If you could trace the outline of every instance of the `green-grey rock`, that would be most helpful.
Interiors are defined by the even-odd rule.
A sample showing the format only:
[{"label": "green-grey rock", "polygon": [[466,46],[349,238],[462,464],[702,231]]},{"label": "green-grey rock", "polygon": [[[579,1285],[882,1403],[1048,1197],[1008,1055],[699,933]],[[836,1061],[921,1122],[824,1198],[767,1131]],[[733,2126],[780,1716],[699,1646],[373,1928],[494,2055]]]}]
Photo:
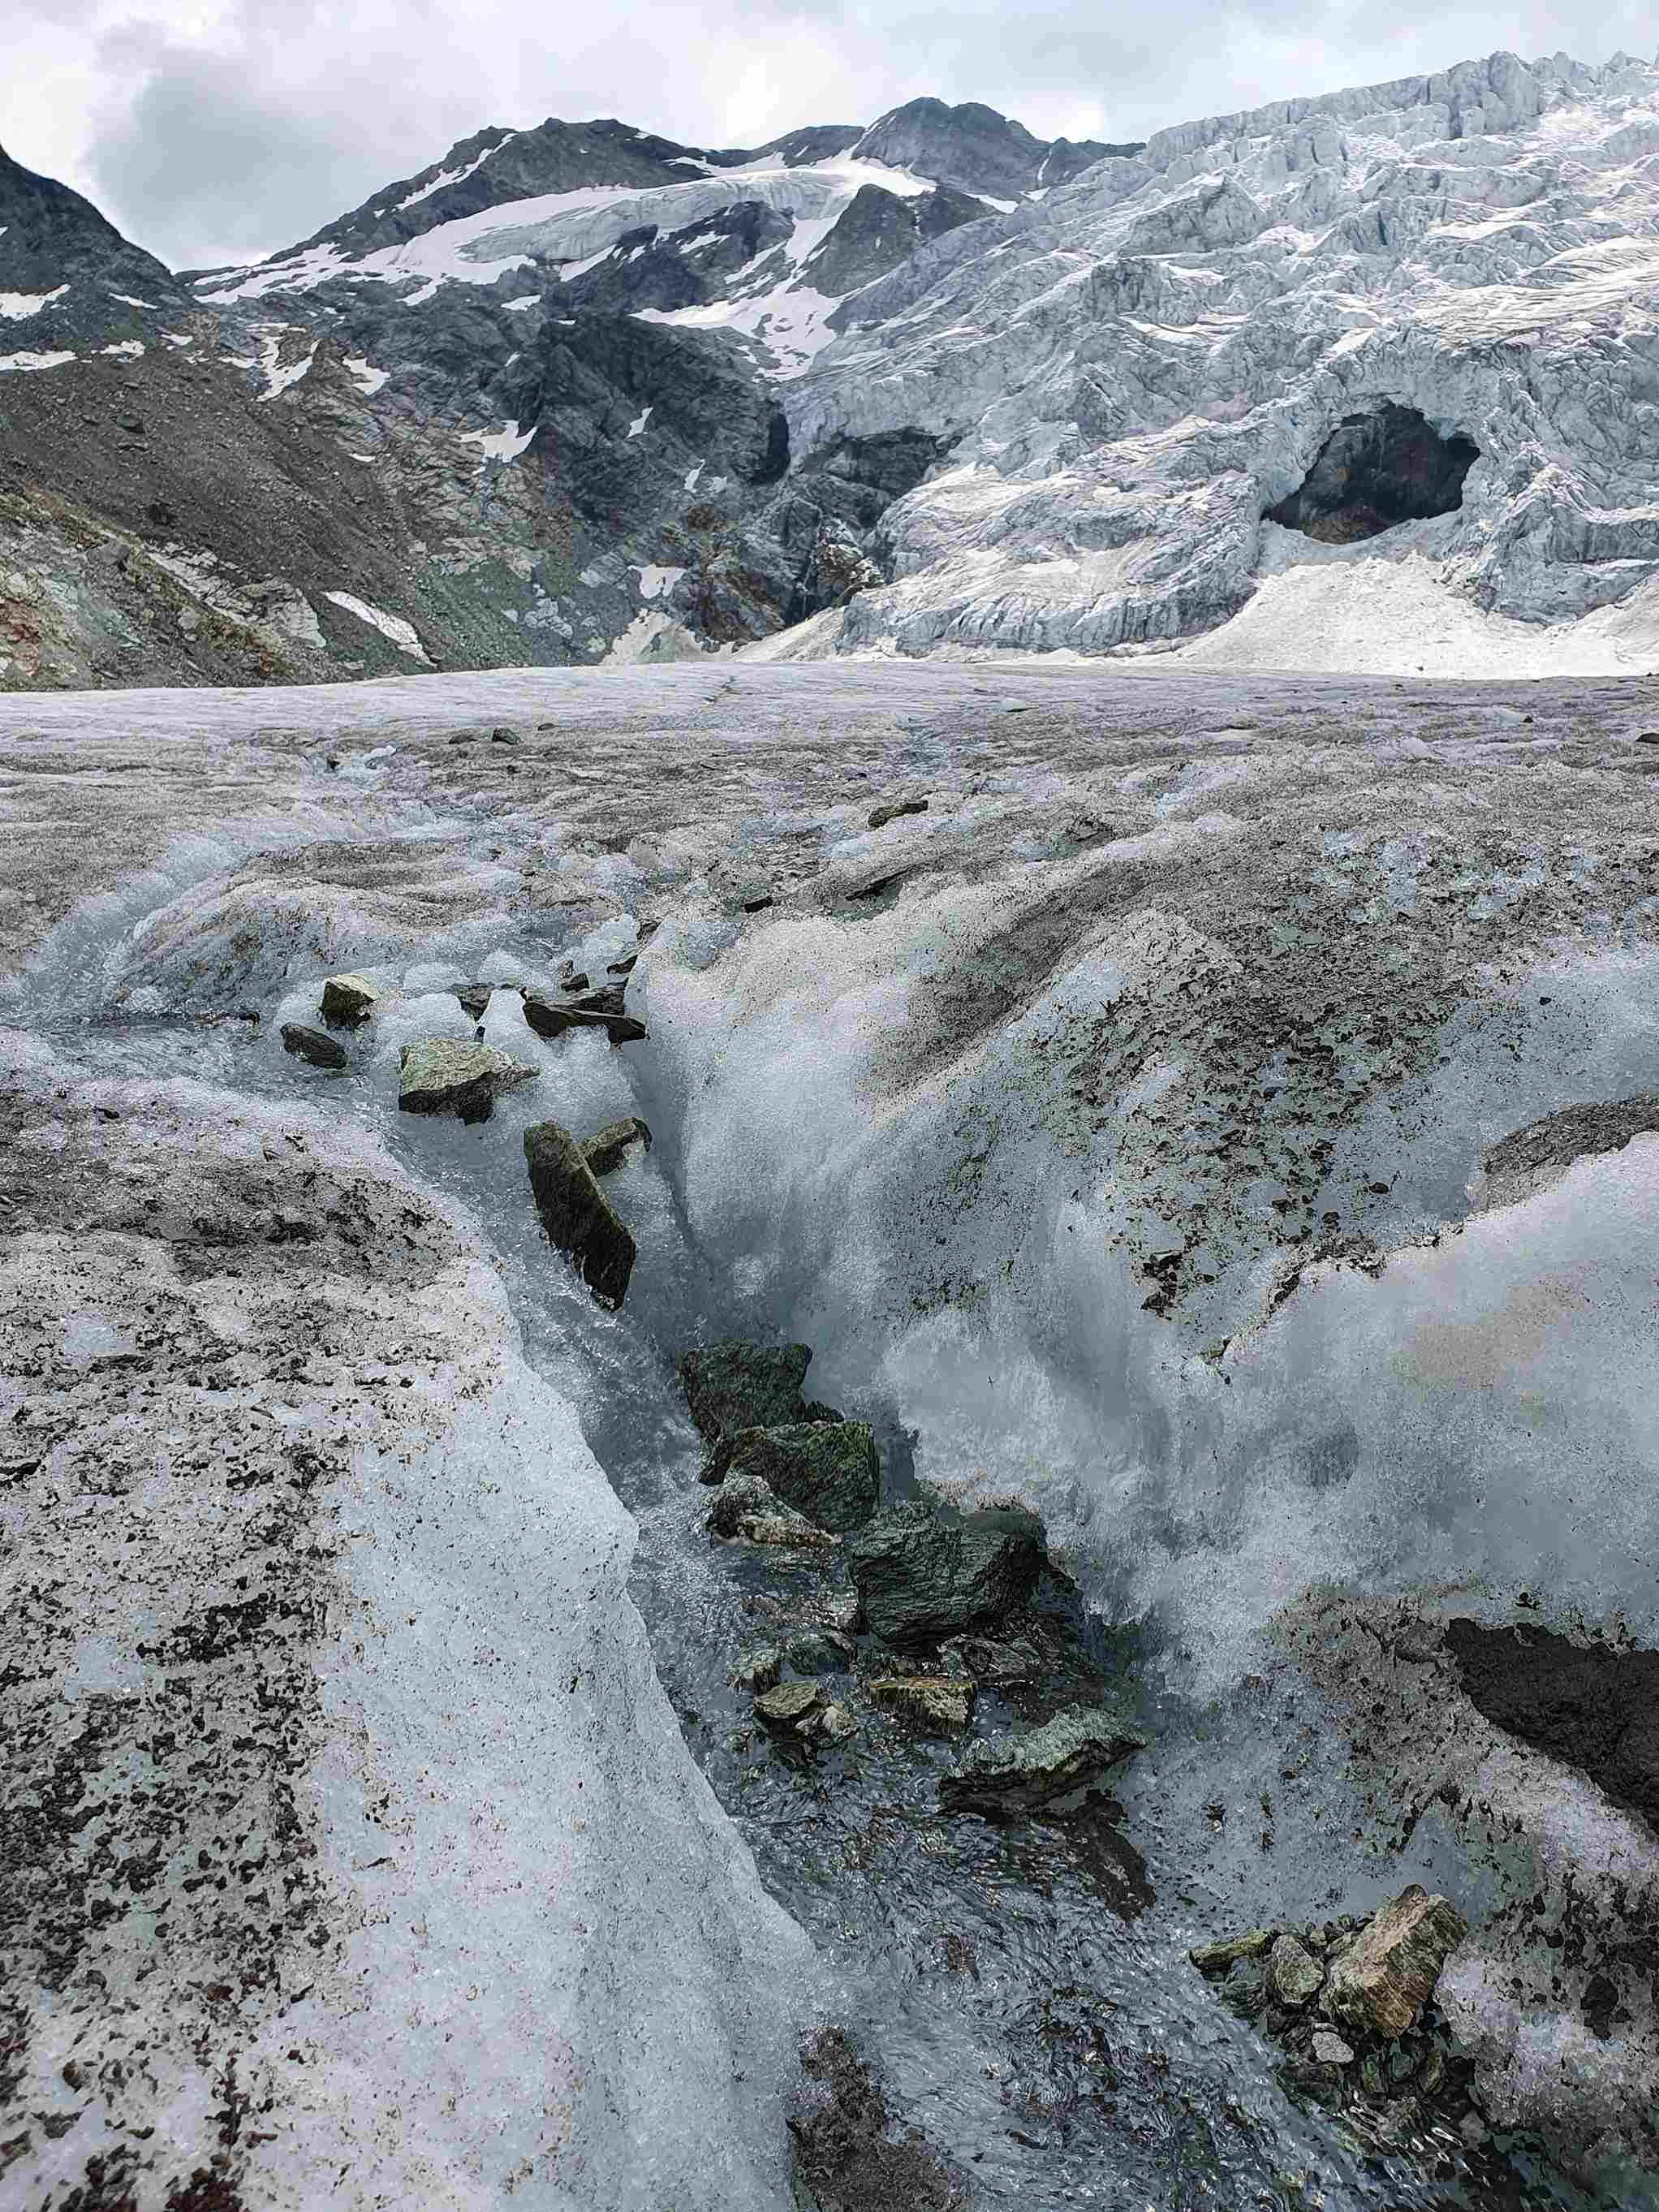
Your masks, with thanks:
[{"label": "green-grey rock", "polygon": [[1044,1559],[1041,1524],[1031,1515],[1004,1508],[950,1519],[922,1504],[910,1504],[888,1509],[870,1520],[848,1542],[848,1565],[863,1616],[872,1632],[897,1649],[926,1648],[966,1632],[994,1629],[1029,1594]]},{"label": "green-grey rock", "polygon": [[331,1026],[355,1027],[369,1019],[382,996],[379,989],[366,978],[355,973],[344,973],[325,980],[319,1008],[323,1019]]},{"label": "green-grey rock", "polygon": [[323,1033],[296,1024],[283,1024],[279,1033],[285,1052],[318,1067],[332,1070],[343,1069],[348,1065],[346,1051],[337,1041]]},{"label": "green-grey rock", "polygon": [[620,1166],[630,1147],[638,1143],[648,1152],[652,1143],[651,1133],[646,1122],[637,1115],[627,1115],[612,1121],[592,1137],[582,1141],[581,1149],[590,1170],[595,1177],[609,1174]]},{"label": "green-grey rock", "polygon": [[842,1534],[861,1526],[876,1509],[880,1466],[869,1425],[859,1422],[799,1423],[779,1427],[744,1429],[728,1438],[727,1473],[759,1475],[781,1498],[823,1528]]},{"label": "green-grey rock", "polygon": [[1069,1793],[1146,1745],[1146,1739],[1108,1708],[1076,1706],[1066,1710],[1040,1728],[1002,1735],[969,1747],[955,1774],[940,1778],[940,1795],[950,1810],[999,1809],[1036,1806]]},{"label": "green-grey rock", "polygon": [[757,1477],[738,1477],[718,1493],[704,1522],[711,1533],[726,1540],[737,1539],[763,1546],[829,1548],[839,1545],[839,1537],[823,1530],[776,1498],[764,1481]]},{"label": "green-grey rock", "polygon": [[856,1656],[856,1647],[852,1639],[834,1630],[815,1629],[805,1631],[791,1638],[786,1648],[789,1664],[800,1675],[814,1675],[847,1672]]},{"label": "green-grey rock", "polygon": [[739,1660],[730,1679],[732,1686],[746,1690],[752,1694],[763,1693],[776,1686],[781,1676],[783,1656],[776,1645],[766,1645],[747,1653]]},{"label": "green-grey rock", "polygon": [[975,1705],[975,1687],[972,1681],[962,1677],[915,1675],[875,1678],[868,1683],[872,1699],[930,1733],[949,1734],[969,1725]]},{"label": "green-grey rock", "polygon": [[557,1123],[545,1121],[525,1131],[524,1147],[533,1195],[542,1222],[554,1247],[574,1258],[585,1280],[599,1301],[617,1309],[623,1303],[635,1256],[635,1240],[601,1192],[576,1140]]},{"label": "green-grey rock", "polygon": [[1332,1968],[1327,2001],[1331,2014],[1357,2028],[1392,2039],[1409,2032],[1431,1996],[1447,1957],[1468,1933],[1467,1923],[1445,1898],[1430,1895],[1414,1883],[1375,1914],[1353,1945]]},{"label": "green-grey rock", "polygon": [[1270,1954],[1267,1971],[1273,1991],[1284,2004],[1297,2009],[1309,2003],[1324,1984],[1324,1970],[1298,1940],[1286,1934],[1276,1941]]},{"label": "green-grey rock", "polygon": [[797,1343],[771,1346],[731,1340],[686,1353],[678,1369],[695,1425],[711,1442],[743,1429],[781,1427],[801,1422],[805,1410],[800,1387],[812,1356],[809,1347]]},{"label": "green-grey rock", "polygon": [[430,1038],[404,1045],[400,1056],[400,1110],[426,1114],[452,1113],[466,1123],[489,1119],[499,1093],[537,1079],[538,1070],[491,1048],[448,1038]]},{"label": "green-grey rock", "polygon": [[756,1698],[754,1710],[757,1717],[768,1728],[778,1732],[798,1734],[817,1711],[823,1698],[817,1681],[791,1681],[781,1683]]},{"label": "green-grey rock", "polygon": [[895,819],[927,813],[929,810],[929,800],[923,799],[884,804],[872,811],[869,817],[869,828],[873,830],[884,827]]},{"label": "green-grey rock", "polygon": [[1280,1931],[1265,1926],[1248,1929],[1243,1935],[1197,1948],[1188,1952],[1190,1962],[1206,1975],[1224,1973],[1240,1960],[1262,1958],[1271,1950]]}]

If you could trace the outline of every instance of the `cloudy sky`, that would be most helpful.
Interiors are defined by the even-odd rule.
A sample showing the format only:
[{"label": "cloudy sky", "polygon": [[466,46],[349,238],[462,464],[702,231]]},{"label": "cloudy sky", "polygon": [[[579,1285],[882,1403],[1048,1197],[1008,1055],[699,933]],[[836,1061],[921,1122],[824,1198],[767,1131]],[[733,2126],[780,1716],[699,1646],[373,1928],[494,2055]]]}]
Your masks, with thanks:
[{"label": "cloudy sky", "polygon": [[566,8],[541,0],[19,0],[5,31],[0,144],[16,159],[87,191],[131,236],[177,266],[248,258],[290,243],[483,126],[612,115],[692,144],[753,144],[805,122],[863,122],[919,94],[991,103],[1042,135],[1126,140],[1192,117],[1438,68],[1502,47],[1528,56],[1565,49],[1584,61],[1603,62],[1620,47],[1650,58],[1656,40],[1651,0],[1569,0],[1504,7],[1450,0],[1401,15],[1373,0],[1165,0],[1130,9],[1092,0],[960,0],[946,13],[932,0],[634,0]]}]

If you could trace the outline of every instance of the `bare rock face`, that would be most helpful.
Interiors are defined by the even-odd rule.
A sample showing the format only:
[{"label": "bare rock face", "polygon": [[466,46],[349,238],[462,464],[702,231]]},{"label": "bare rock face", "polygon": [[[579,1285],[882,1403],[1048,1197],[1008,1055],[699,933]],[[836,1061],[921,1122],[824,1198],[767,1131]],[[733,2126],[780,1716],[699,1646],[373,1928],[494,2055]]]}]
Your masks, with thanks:
[{"label": "bare rock face", "polygon": [[600,1302],[617,1309],[623,1303],[635,1257],[635,1241],[599,1188],[580,1146],[559,1124],[547,1121],[526,1130],[524,1149],[536,1205],[551,1243],[576,1261],[585,1280]]},{"label": "bare rock face", "polygon": [[401,1048],[399,1109],[415,1114],[452,1114],[465,1122],[487,1121],[492,1115],[498,1094],[537,1079],[538,1071],[492,1048],[443,1037],[419,1041]]},{"label": "bare rock face", "polygon": [[1432,1996],[1445,1960],[1469,1933],[1467,1922],[1446,1898],[1429,1895],[1419,1885],[1413,1884],[1374,1917],[1354,1947],[1339,1960],[1330,1976],[1328,2001],[1331,2013],[1356,2027],[1391,2037],[1407,2033]]}]

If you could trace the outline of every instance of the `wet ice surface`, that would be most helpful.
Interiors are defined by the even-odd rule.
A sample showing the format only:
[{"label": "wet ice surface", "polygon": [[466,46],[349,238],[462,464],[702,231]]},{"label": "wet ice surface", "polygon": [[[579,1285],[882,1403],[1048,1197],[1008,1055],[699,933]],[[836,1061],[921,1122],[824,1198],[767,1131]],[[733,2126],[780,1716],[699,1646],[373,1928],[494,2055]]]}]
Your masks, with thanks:
[{"label": "wet ice surface", "polygon": [[[1504,1885],[1431,1814],[1401,1853],[1348,1843],[1362,1822],[1344,1743],[1322,1734],[1312,1692],[1266,1686],[1262,1642],[1276,1608],[1321,1577],[1380,1592],[1450,1583],[1500,1614],[1521,1581],[1643,1627],[1653,1426],[1642,1350],[1653,1321],[1638,1234],[1650,1207],[1645,1159],[1575,1170],[1571,1184],[1369,1277],[1328,1269],[1262,1326],[1275,1284],[1271,1243],[1231,1225],[1169,1314],[1146,1311],[1191,1173],[1143,1148],[1086,1066],[1049,1076],[1057,1047],[1174,968],[1202,976],[1201,934],[1231,961],[1218,1000],[1254,989],[1237,887],[1265,878],[1279,973],[1297,988],[1298,877],[1263,855],[1264,830],[1294,817],[1301,867],[1369,840],[1364,927],[1386,944],[1403,916],[1452,902],[1481,994],[1421,1012],[1434,1048],[1359,1099],[1316,1181],[1384,1245],[1455,1218],[1482,1145],[1562,1102],[1659,1085],[1651,1047],[1659,1005],[1637,895],[1607,920],[1608,856],[1647,819],[1633,740],[1656,719],[1646,689],[1243,684],[1149,672],[878,668],[440,678],[320,691],[0,701],[8,769],[59,747],[66,817],[129,758],[161,780],[176,748],[200,826],[181,839],[177,795],[35,957],[0,1011],[106,1072],[190,1074],[274,1098],[305,1094],[371,1128],[484,1227],[538,1367],[577,1404],[589,1443],[642,1529],[634,1587],[689,1745],[830,1970],[829,2013],[860,2031],[904,2111],[994,2203],[1413,2205],[1465,2202],[1456,2173],[1365,2154],[1277,2086],[1271,2055],[1185,1965],[1187,1945],[1262,1918],[1361,1910],[1418,1877],[1477,1908]],[[740,1734],[747,1707],[726,1677],[793,1583],[776,1562],[710,1546],[674,1359],[690,1341],[722,1334],[801,1334],[816,1347],[812,1389],[878,1425],[890,1481],[1036,1503],[1095,1613],[1094,1654],[1154,1745],[1111,1781],[1122,1813],[1000,1828],[933,1809],[941,1750],[875,1731],[808,1768]],[[397,1114],[397,1048],[412,1036],[473,1034],[448,984],[552,982],[566,957],[592,973],[634,950],[641,915],[665,917],[629,986],[652,1041],[617,1052],[593,1034],[535,1040],[504,988],[484,1015],[486,1037],[541,1071],[480,1129]],[[607,1182],[641,1249],[625,1311],[601,1314],[539,1239],[523,1176],[522,1128],[549,1115],[583,1133],[623,1112],[642,1113],[658,1140]],[[349,966],[395,991],[337,1079],[286,1058],[278,1025],[313,1018],[320,975]],[[1186,1034],[1123,1075],[1170,1130],[1211,1041]],[[1114,851],[1129,885],[1096,931],[1044,933],[1044,906],[1074,907]],[[1583,903],[1483,942],[1491,914],[1583,880]],[[1227,1166],[1243,1223],[1268,1206],[1249,1158]],[[1523,2203],[1579,2201],[1519,2152]],[[800,1571],[798,1605],[844,1601],[835,1570]],[[1142,1856],[1156,1902],[1136,1912],[1116,1834]],[[871,833],[869,808],[916,792],[931,809]],[[1294,1082],[1272,1047],[1256,1114]],[[1471,855],[1483,817],[1516,849]]]}]

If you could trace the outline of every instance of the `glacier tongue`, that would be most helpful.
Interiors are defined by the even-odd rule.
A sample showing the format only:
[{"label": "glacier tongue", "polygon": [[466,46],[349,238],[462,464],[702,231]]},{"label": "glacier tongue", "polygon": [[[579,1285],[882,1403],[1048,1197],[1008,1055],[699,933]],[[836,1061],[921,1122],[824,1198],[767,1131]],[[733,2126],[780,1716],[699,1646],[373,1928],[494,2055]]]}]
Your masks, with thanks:
[{"label": "glacier tongue", "polygon": [[[916,425],[959,434],[948,463],[888,512],[893,580],[854,598],[833,628],[836,649],[1169,647],[1238,613],[1256,590],[1271,536],[1263,513],[1295,489],[1342,418],[1395,403],[1473,441],[1480,453],[1433,569],[1440,589],[1474,614],[1563,624],[1622,602],[1653,578],[1659,558],[1659,420],[1650,394],[1659,343],[1659,67],[1623,58],[1599,69],[1499,54],[1449,72],[1219,118],[1158,134],[1138,156],[1106,159],[1040,206],[949,234],[845,305],[841,341],[784,393],[794,447]],[[1379,564],[1367,577],[1384,610],[1401,572]],[[1285,635],[1283,665],[1302,665],[1294,635]]]}]

